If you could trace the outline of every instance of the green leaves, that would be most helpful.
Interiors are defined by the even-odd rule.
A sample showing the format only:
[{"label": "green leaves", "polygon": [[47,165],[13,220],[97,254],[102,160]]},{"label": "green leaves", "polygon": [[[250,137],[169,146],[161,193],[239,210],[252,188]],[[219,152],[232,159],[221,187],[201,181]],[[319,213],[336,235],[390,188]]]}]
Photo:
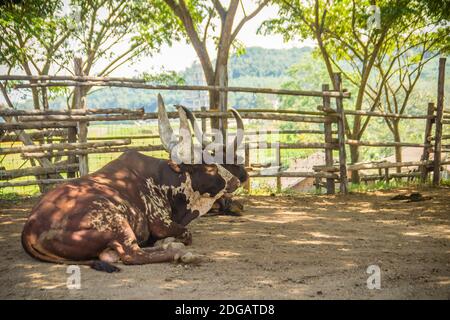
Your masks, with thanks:
[{"label": "green leaves", "polygon": [[164,72],[151,73],[145,72],[140,75],[140,78],[144,78],[147,83],[157,85],[184,85],[185,81],[183,77],[178,73],[174,71],[162,71]]},{"label": "green leaves", "polygon": [[66,31],[66,26],[62,19],[56,14],[61,11],[62,1],[49,1],[37,0],[24,2],[20,4],[9,4],[3,7],[0,13],[0,30],[2,33],[2,37],[0,41],[0,48],[2,52],[0,56],[0,63],[13,67],[23,67],[24,63],[29,61],[32,56],[36,62],[44,61],[58,36]]},{"label": "green leaves", "polygon": [[[364,87],[364,78],[369,79],[375,62],[388,63],[405,52],[411,50],[439,34],[440,40],[435,42],[428,50],[448,50],[449,44],[449,28],[437,26],[420,8],[421,1],[391,0],[381,0],[376,2],[377,8],[371,5],[372,1],[366,0],[341,0],[331,1],[321,0],[299,1],[276,0],[272,1],[279,6],[279,17],[264,22],[260,30],[265,33],[277,33],[283,35],[286,41],[296,38],[301,40],[314,39],[318,45],[322,57],[329,65],[328,70],[331,77],[331,71],[341,71],[344,77],[355,83],[363,81],[362,86]],[[373,26],[372,21],[380,22]]]},{"label": "green leaves", "polygon": [[[149,54],[158,50],[164,44],[179,39],[174,32],[180,25],[165,5],[157,1],[143,0],[132,1],[118,0],[94,0],[90,1],[76,0],[71,0],[66,3],[61,0],[37,0],[5,5],[0,12],[0,27],[2,31],[0,63],[22,69],[30,68],[33,74],[45,73],[49,69],[48,64],[56,64],[60,66],[69,66],[74,55],[82,55],[84,60],[88,61],[85,67],[86,72],[90,71],[93,64],[101,58],[105,58],[112,62],[118,59],[117,64],[130,59],[134,59],[143,53]],[[118,46],[122,48],[128,44],[127,54],[122,58],[123,50],[117,50]],[[137,50],[140,54],[133,54]]]},{"label": "green leaves", "polygon": [[[436,8],[429,5],[427,12],[421,9],[432,1],[382,0],[373,1],[365,0],[292,0],[273,0],[279,7],[278,17],[265,22],[261,27],[261,32],[281,34],[285,40],[297,39],[304,40],[311,39],[316,42],[317,50],[324,63],[331,84],[334,72],[340,72],[346,84],[352,92],[352,99],[348,102],[354,110],[368,110],[373,111],[382,104],[390,104],[394,99],[395,112],[402,113],[408,104],[408,98],[424,65],[438,52],[449,52],[449,27],[442,20],[442,16],[430,8]],[[361,138],[371,119],[354,116],[347,120],[347,135]],[[400,89],[406,88],[408,92],[402,94],[388,88],[397,88],[398,83]],[[284,84],[288,87],[297,85],[294,80]],[[283,101],[288,107],[293,105],[294,101]],[[441,1],[435,1],[442,4],[442,8],[448,7]],[[354,147],[351,156],[357,156]]]},{"label": "green leaves", "polygon": [[[180,25],[166,6],[157,1],[149,0],[128,1],[124,0],[35,0],[7,4],[0,9],[0,64],[8,66],[8,70],[20,70],[28,75],[41,75],[54,74],[63,71],[73,75],[73,60],[75,56],[81,57],[84,75],[96,74],[100,76],[108,76],[124,64],[134,62],[144,55],[150,55],[158,51],[163,44],[179,39],[176,30],[180,30]],[[43,100],[66,95],[68,105],[72,96],[68,90],[49,89],[41,90],[32,88],[34,108],[40,109]],[[171,74],[155,76],[152,81],[182,81]]]}]

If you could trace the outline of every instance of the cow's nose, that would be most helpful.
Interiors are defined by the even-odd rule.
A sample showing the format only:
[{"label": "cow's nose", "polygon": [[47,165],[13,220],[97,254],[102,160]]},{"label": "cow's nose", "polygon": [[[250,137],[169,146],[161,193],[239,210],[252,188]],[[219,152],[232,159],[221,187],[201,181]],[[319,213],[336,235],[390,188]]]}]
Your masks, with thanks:
[{"label": "cow's nose", "polygon": [[228,181],[226,189],[227,192],[233,192],[240,186],[240,182],[238,178],[234,177]]}]

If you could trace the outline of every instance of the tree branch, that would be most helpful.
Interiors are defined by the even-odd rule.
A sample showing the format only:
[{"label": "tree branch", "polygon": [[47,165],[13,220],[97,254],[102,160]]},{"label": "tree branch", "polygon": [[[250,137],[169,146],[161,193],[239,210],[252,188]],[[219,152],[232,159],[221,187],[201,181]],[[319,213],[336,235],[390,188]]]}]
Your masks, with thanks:
[{"label": "tree branch", "polygon": [[199,58],[203,68],[205,77],[208,84],[214,84],[214,71],[205,43],[201,41],[195,27],[193,20],[185,3],[184,0],[179,0],[177,4],[174,0],[164,0],[166,4],[170,7],[183,24],[186,32]]},{"label": "tree branch", "polygon": [[226,17],[227,13],[227,12],[220,2],[219,0],[212,0],[212,2],[222,21],[224,21]]},{"label": "tree branch", "polygon": [[257,15],[269,2],[269,0],[263,0],[254,11],[248,15],[245,15],[243,19],[240,21],[235,29],[232,33],[231,37],[231,41],[234,41],[240,31],[245,24],[246,23]]}]

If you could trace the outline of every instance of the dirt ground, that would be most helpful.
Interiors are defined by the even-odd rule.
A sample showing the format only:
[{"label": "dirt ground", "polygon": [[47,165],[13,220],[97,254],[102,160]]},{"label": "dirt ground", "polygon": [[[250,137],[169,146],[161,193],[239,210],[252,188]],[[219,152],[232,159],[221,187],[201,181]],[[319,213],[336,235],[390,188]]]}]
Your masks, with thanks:
[{"label": "dirt ground", "polygon": [[[402,190],[343,196],[248,197],[244,199],[246,209],[242,217],[219,216],[198,218],[191,226],[194,238],[192,251],[207,255],[211,260],[194,267],[172,264],[161,264],[138,266],[121,266],[121,273],[109,274],[100,272],[81,266],[81,289],[67,289],[67,266],[47,264],[32,259],[21,249],[20,232],[35,199],[0,203],[0,298],[7,299],[358,299],[414,299],[450,299],[450,189],[420,189],[422,195],[431,196],[431,200],[410,203],[388,200],[394,195],[412,190]],[[368,290],[366,283],[369,274],[365,273],[369,265],[378,265],[381,269],[381,289]]]}]

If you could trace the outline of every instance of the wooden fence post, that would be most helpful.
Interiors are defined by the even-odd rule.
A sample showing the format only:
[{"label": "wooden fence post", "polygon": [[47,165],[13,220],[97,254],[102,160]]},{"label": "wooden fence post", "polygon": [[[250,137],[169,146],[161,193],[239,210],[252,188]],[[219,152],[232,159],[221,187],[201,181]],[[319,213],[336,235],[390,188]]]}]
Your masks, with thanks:
[{"label": "wooden fence post", "polygon": [[[338,114],[338,137],[339,153],[340,183],[340,192],[344,194],[348,194],[348,187],[347,170],[346,161],[345,138],[345,115],[343,107],[343,97],[336,97],[336,110]],[[340,73],[334,73],[334,81],[335,87],[338,91],[342,93],[342,81]]]},{"label": "wooden fence post", "polygon": [[[69,127],[68,130],[67,142],[70,143],[76,143],[77,141],[77,127]],[[71,164],[75,163],[79,163],[79,160],[76,155],[69,155],[68,158],[68,163]],[[75,102],[76,97],[75,94],[77,90],[78,87],[74,87],[74,99],[73,103],[70,108],[74,109],[76,105],[76,100]],[[67,175],[68,178],[75,178],[76,174],[76,172],[68,172]],[[74,68],[76,71],[77,67],[77,60],[75,57],[74,62]]]},{"label": "wooden fence post", "polygon": [[[76,86],[74,90],[74,109],[87,110],[86,97],[86,89],[80,86]],[[88,130],[86,121],[78,121],[78,142],[83,143],[87,142],[87,136]],[[79,168],[80,176],[87,175],[89,173],[88,162],[88,155],[86,154],[84,155],[78,155],[79,163]],[[83,76],[82,59],[78,57],[74,58],[75,74],[78,76]]]},{"label": "wooden fence post", "polygon": [[[244,144],[245,150],[244,148],[245,156],[245,161],[244,159],[245,166],[247,169],[250,165],[250,146],[248,141],[246,141],[247,139],[244,140]],[[244,189],[246,190],[249,195],[251,191],[251,187],[250,176],[245,183],[244,185]]]},{"label": "wooden fence post", "polygon": [[[201,125],[202,133],[202,137],[200,137],[202,143],[202,145],[204,141],[208,141],[204,139],[206,139],[207,129],[207,118],[201,118]],[[202,112],[206,112],[207,110],[208,109],[204,106],[202,106],[201,109]],[[203,149],[203,144],[202,146],[202,151]],[[202,158],[203,160],[203,156],[202,154]]]},{"label": "wooden fence post", "polygon": [[[429,146],[425,146],[423,150],[423,155],[422,153],[421,161],[429,161],[431,140],[432,131],[432,127],[435,120],[434,118],[428,118],[426,122],[424,141],[424,144],[429,144]],[[429,170],[427,165],[425,165],[420,167],[421,171],[421,182],[424,183],[426,182]],[[434,103],[429,103],[428,106],[427,115],[429,116],[433,116],[434,114],[434,110],[435,106]]]},{"label": "wooden fence post", "polygon": [[[279,167],[278,171],[281,171],[281,149],[278,145],[275,151],[276,153],[276,163],[277,163]],[[277,176],[276,179],[276,185],[277,193],[281,193],[282,190],[281,177]]]},{"label": "wooden fence post", "polygon": [[443,116],[444,96],[445,70],[446,58],[440,58],[439,63],[438,91],[437,94],[437,109],[435,121],[435,137],[434,156],[434,160],[433,185],[437,187],[440,183],[441,152],[442,142],[442,120]]},{"label": "wooden fence post", "polygon": [[[207,130],[207,124],[206,120],[208,119],[205,118],[201,118],[201,126],[203,134],[205,135]],[[201,111],[204,112],[208,111],[207,110],[207,108],[203,106],[202,108],[201,106]],[[204,138],[203,136],[202,139]]]},{"label": "wooden fence post", "polygon": [[390,179],[389,176],[389,168],[385,168],[384,171],[384,179],[387,184],[389,184]]},{"label": "wooden fence post", "polygon": [[[333,143],[332,128],[332,123],[326,122],[324,125],[325,143]],[[333,166],[333,149],[329,148],[325,148],[325,162],[327,167]],[[326,184],[327,194],[335,194],[335,180],[332,178],[326,178]],[[323,109],[325,113],[328,110],[330,110],[330,97],[326,96],[323,96]],[[329,91],[329,84],[322,84],[322,91]]]},{"label": "wooden fence post", "polygon": [[316,194],[321,194],[321,189],[322,179],[319,177],[315,177],[314,180],[314,187],[315,185]]}]

